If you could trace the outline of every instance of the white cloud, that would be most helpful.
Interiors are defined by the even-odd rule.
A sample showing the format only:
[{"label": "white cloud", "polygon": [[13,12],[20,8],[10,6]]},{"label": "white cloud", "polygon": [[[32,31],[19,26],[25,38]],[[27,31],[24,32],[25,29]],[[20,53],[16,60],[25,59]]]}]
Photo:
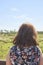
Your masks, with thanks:
[{"label": "white cloud", "polygon": [[11,8],[11,11],[19,11],[19,9],[15,8]]},{"label": "white cloud", "polygon": [[17,16],[11,16],[14,18],[18,19],[22,19],[26,21],[29,21],[33,19],[29,17],[24,15],[19,15]]},{"label": "white cloud", "polygon": [[9,15],[10,18],[16,21],[23,22],[28,22],[26,23],[31,22],[33,21],[33,18],[25,15],[14,15],[16,16],[12,15]]},{"label": "white cloud", "polygon": [[32,19],[33,18],[27,17],[25,17],[25,21],[31,21]]},{"label": "white cloud", "polygon": [[19,19],[24,19],[26,17],[23,15],[19,15],[17,16],[13,16],[14,18]]}]

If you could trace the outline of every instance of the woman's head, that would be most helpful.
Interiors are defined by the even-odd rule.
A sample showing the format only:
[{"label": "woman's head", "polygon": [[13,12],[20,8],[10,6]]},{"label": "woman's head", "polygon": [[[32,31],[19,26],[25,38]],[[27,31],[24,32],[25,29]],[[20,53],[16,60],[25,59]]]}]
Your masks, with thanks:
[{"label": "woman's head", "polygon": [[13,43],[19,46],[20,47],[27,46],[38,45],[37,40],[36,42],[37,37],[37,33],[33,25],[31,24],[22,24],[17,34],[17,35],[14,40]]}]

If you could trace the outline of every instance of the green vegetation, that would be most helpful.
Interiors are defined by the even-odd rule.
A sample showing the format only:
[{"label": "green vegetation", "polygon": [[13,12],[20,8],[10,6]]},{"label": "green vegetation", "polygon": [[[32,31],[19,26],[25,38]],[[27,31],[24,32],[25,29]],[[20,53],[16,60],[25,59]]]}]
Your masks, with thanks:
[{"label": "green vegetation", "polygon": [[[1,29],[0,34],[0,59],[5,59],[8,52],[11,46],[13,45],[12,42],[14,38],[17,33],[15,31],[11,31],[9,32],[5,30],[5,31],[4,33]],[[43,53],[43,33],[42,32],[38,32],[38,39],[39,45]]]}]

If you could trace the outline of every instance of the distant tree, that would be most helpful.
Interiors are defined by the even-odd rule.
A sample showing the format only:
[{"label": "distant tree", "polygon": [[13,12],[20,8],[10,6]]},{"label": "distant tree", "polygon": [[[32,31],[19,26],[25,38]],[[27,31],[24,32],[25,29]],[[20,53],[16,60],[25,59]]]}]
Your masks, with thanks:
[{"label": "distant tree", "polygon": [[4,33],[8,34],[10,32],[8,30],[4,30]]},{"label": "distant tree", "polygon": [[10,30],[10,33],[15,34],[16,32],[16,30]]},{"label": "distant tree", "polygon": [[0,33],[3,34],[3,30],[0,30]]}]

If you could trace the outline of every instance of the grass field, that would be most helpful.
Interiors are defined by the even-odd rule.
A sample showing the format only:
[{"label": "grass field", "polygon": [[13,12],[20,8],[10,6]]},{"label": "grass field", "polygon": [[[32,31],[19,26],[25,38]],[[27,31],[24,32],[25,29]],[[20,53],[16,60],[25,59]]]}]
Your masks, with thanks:
[{"label": "grass field", "polygon": [[[12,43],[14,36],[15,38],[16,33],[0,33],[0,59],[6,59],[6,56],[10,48],[13,44]],[[38,33],[38,39],[39,45],[43,53],[43,33],[39,32],[41,33]]]}]

